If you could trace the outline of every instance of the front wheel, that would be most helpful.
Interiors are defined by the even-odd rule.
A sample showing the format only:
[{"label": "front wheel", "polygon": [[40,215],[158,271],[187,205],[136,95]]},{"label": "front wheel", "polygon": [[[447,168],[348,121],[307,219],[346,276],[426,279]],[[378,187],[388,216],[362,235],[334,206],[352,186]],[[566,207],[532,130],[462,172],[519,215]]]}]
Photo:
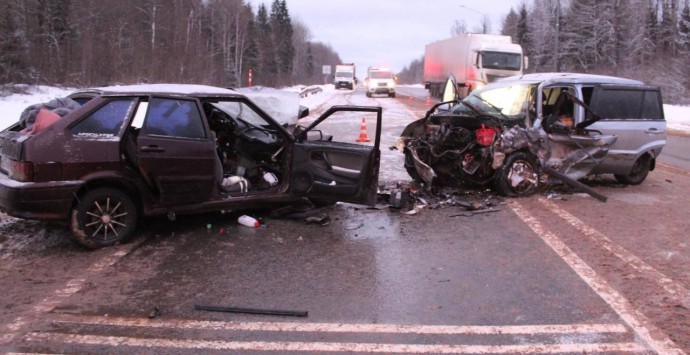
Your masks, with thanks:
[{"label": "front wheel", "polygon": [[527,196],[536,192],[538,185],[538,166],[535,157],[528,153],[523,151],[518,151],[506,157],[504,164],[496,173],[495,187],[496,191],[505,196],[514,197]]},{"label": "front wheel", "polygon": [[637,159],[634,164],[632,168],[630,173],[626,175],[618,174],[613,174],[617,181],[623,184],[634,185],[638,185],[642,183],[646,178],[651,168],[652,163],[652,159],[649,154],[645,154]]},{"label": "front wheel", "polygon": [[89,249],[96,249],[121,243],[131,236],[136,227],[138,215],[136,206],[130,197],[120,190],[109,188],[100,188],[89,192],[79,200],[72,211],[71,220],[71,227],[74,240]]}]

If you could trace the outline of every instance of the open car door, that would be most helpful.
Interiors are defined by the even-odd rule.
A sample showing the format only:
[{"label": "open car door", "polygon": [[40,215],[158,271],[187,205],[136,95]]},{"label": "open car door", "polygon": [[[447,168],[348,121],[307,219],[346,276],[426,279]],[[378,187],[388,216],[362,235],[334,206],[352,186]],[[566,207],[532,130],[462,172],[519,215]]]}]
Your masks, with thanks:
[{"label": "open car door", "polygon": [[[382,119],[382,107],[354,106],[333,106],[306,128],[295,135],[295,143],[293,149],[290,190],[294,194],[316,199],[374,205],[376,200],[380,159],[380,142]],[[340,132],[343,125],[355,123],[360,126],[359,116],[355,117],[349,112],[367,112],[369,116],[376,115],[376,127],[374,137],[369,137],[365,130],[365,122],[362,118],[360,138],[356,139],[326,137],[320,129],[325,126],[333,127]],[[333,121],[329,125],[321,124],[329,117]],[[338,112],[344,112],[344,115],[330,116]],[[366,140],[361,137],[366,134]]]}]

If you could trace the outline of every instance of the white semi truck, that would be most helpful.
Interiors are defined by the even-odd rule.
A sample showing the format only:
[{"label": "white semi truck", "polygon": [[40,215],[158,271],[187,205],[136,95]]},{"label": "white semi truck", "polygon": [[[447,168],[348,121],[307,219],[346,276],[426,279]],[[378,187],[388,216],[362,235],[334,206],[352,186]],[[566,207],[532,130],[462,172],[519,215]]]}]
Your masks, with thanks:
[{"label": "white semi truck", "polygon": [[522,74],[528,63],[520,45],[512,43],[510,36],[485,34],[462,34],[457,36],[431,43],[426,45],[424,63],[424,82],[432,97],[441,97],[446,82],[449,76],[453,76],[458,86],[458,93],[463,97],[486,84],[499,78]]},{"label": "white semi truck", "polygon": [[334,84],[336,89],[343,88],[353,90],[356,84],[356,79],[355,72],[356,74],[355,66],[352,62],[348,64],[338,64],[335,69]]}]

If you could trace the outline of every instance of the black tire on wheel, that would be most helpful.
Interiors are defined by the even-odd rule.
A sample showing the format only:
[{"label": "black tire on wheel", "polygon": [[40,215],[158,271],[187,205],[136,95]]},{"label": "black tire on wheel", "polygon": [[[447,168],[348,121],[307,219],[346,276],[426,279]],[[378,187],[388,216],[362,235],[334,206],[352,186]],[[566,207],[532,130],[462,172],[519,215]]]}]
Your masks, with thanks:
[{"label": "black tire on wheel", "polygon": [[74,240],[88,249],[96,249],[121,243],[131,236],[136,227],[138,220],[138,214],[137,207],[129,196],[120,190],[109,188],[98,188],[87,193],[77,201],[71,215],[71,228]]},{"label": "black tire on wheel", "polygon": [[623,184],[634,185],[638,185],[642,183],[646,178],[648,174],[651,169],[652,163],[652,157],[648,154],[644,154],[636,160],[632,168],[630,173],[625,175],[621,174],[614,174],[615,179],[619,182]]},{"label": "black tire on wheel", "polygon": [[369,92],[368,93],[367,91],[366,96],[370,98],[372,97],[372,94]]},{"label": "black tire on wheel", "polygon": [[395,93],[391,93],[390,95],[389,93],[389,97],[394,98],[395,98],[396,94]]},{"label": "black tire on wheel", "polygon": [[520,151],[507,156],[502,167],[496,173],[497,175],[494,183],[496,191],[504,196],[515,197],[527,196],[535,193],[538,187],[538,165],[535,157],[527,152]]}]

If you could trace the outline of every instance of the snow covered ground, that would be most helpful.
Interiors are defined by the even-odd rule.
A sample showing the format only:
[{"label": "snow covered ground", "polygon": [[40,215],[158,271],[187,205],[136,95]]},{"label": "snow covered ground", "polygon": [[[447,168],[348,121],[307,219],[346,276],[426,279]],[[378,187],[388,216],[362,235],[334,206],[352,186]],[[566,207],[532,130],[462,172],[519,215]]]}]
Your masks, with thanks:
[{"label": "snow covered ground", "polygon": [[[76,89],[70,88],[62,88],[46,86],[36,86],[29,89],[30,94],[14,94],[0,98],[0,129],[4,129],[18,121],[21,113],[26,107],[36,103],[46,102],[56,97],[63,97]],[[690,106],[664,105],[665,114],[669,130],[690,134]],[[334,86],[329,84],[321,86],[322,92],[305,97],[300,100],[300,104],[308,107],[312,110],[317,107],[328,102],[335,90]],[[299,92],[304,86],[294,86],[296,87],[286,88],[285,91]],[[411,85],[406,87],[421,89],[421,85]]]}]

